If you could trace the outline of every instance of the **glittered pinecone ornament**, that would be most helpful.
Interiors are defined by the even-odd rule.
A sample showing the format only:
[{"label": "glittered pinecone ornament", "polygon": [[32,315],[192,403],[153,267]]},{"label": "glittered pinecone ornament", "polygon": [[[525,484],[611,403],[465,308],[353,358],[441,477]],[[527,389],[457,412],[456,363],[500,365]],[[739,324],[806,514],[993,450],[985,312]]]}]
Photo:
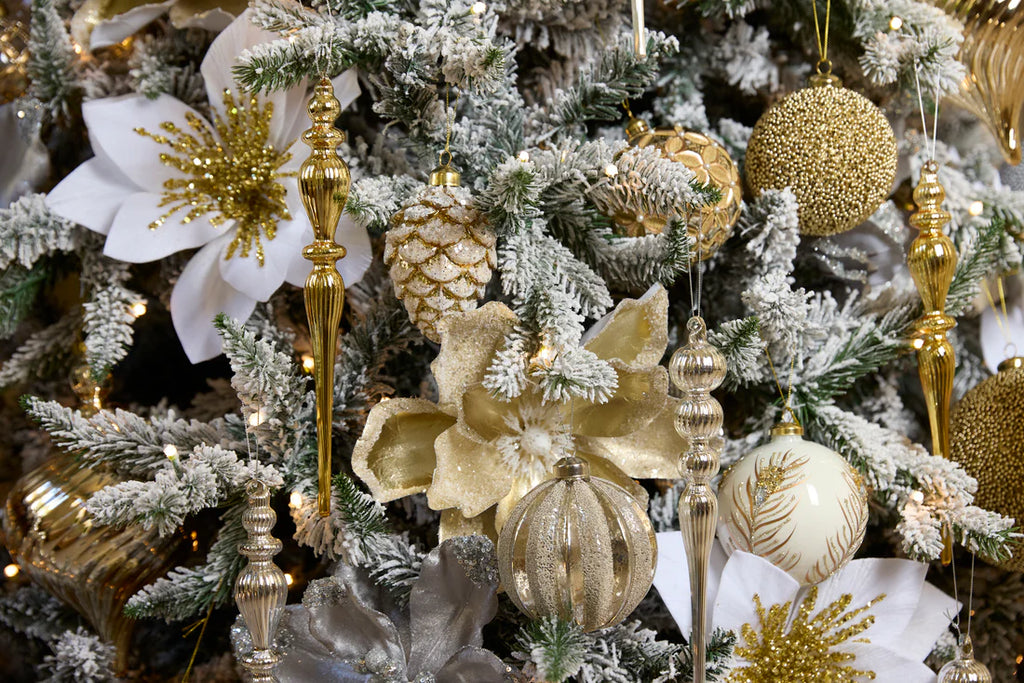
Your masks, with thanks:
[{"label": "glittered pinecone ornament", "polygon": [[753,553],[770,561],[804,586],[819,583],[844,566],[852,559],[864,538],[868,514],[867,491],[862,477],[843,457],[826,447],[804,439],[802,427],[794,423],[782,423],[773,428],[771,440],[747,454],[727,471],[719,487],[719,537],[728,553],[738,550]]},{"label": "glittered pinecone ornament", "polygon": [[[1024,408],[1024,357],[1013,357],[1000,364],[998,373],[982,382],[965,394],[952,411],[950,429],[950,457],[961,465],[968,474],[977,480],[978,486],[974,502],[981,507],[1018,520],[1024,520]],[[1024,543],[1018,538],[1012,545],[1013,556],[996,564],[1003,569],[1024,573]]]},{"label": "glittered pinecone ornament", "polygon": [[483,214],[475,208],[473,198],[469,191],[461,187],[459,174],[449,165],[442,165],[432,172],[428,186],[423,189],[394,215],[385,242],[384,262],[389,267],[396,294],[404,304],[411,319],[429,340],[440,342],[437,324],[447,313],[472,311],[482,296],[496,264],[496,237]]},{"label": "glittered pinecone ornament", "polygon": [[657,557],[656,536],[644,509],[628,491],[610,481],[591,475],[589,463],[572,455],[555,464],[556,477],[537,486],[518,503],[500,532],[497,549],[500,578],[510,598],[531,619],[555,615],[564,620],[573,620],[587,632],[619,624],[632,612],[647,593],[653,581]]},{"label": "glittered pinecone ornament", "polygon": [[972,642],[969,635],[961,635],[956,658],[943,666],[938,673],[937,683],[992,683],[993,679],[991,674],[986,666],[974,659]]},{"label": "glittered pinecone ornament", "polygon": [[[695,241],[695,251],[702,260],[709,258],[730,236],[742,210],[742,189],[738,169],[725,148],[714,140],[698,132],[678,127],[653,129],[642,119],[632,117],[625,128],[630,145],[641,148],[653,146],[659,149],[663,156],[682,164],[694,173],[696,181],[718,188],[722,198],[715,204],[704,207],[687,217],[687,232]],[[614,207],[612,217],[620,234],[635,237],[662,233],[670,217],[638,212],[623,202],[624,206]]]},{"label": "glittered pinecone ornament", "polygon": [[755,196],[765,189],[791,188],[799,203],[800,233],[815,236],[832,235],[851,229],[869,218],[888,196],[894,181],[898,158],[895,135],[883,113],[865,97],[844,87],[839,78],[825,72],[811,77],[810,86],[789,95],[765,112],[754,127],[746,152],[745,165],[748,183]]}]

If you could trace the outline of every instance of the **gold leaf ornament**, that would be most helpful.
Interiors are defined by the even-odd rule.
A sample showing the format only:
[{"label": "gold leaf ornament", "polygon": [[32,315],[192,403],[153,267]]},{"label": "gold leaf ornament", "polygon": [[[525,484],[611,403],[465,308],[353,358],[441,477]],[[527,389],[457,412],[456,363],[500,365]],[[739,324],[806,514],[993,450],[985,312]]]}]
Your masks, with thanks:
[{"label": "gold leaf ornament", "polygon": [[667,344],[667,292],[657,285],[641,298],[624,300],[584,338],[585,347],[611,364],[618,374],[619,387],[607,403],[545,403],[539,389],[531,386],[510,402],[493,397],[481,384],[494,357],[517,323],[515,313],[502,303],[491,302],[471,312],[448,315],[440,322],[441,350],[432,367],[440,398],[437,404],[417,398],[391,398],[372,407],[364,431],[352,452],[353,471],[365,481],[376,501],[385,502],[418,492],[427,492],[429,507],[442,511],[440,537],[481,532],[494,538],[518,501],[538,484],[551,477],[556,461],[574,452],[588,463],[593,474],[623,486],[645,505],[646,493],[632,478],[677,478],[677,457],[685,444],[672,428],[676,401],[668,396],[667,372],[658,364]]}]

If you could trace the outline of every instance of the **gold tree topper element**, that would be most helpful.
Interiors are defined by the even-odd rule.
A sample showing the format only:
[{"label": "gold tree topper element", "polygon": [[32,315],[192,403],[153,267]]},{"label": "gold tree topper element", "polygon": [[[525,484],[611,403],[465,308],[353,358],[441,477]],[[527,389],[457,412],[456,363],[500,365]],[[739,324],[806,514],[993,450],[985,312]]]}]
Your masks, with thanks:
[{"label": "gold tree topper element", "polygon": [[815,614],[818,586],[812,586],[801,602],[791,626],[787,629],[792,603],[774,604],[766,610],[757,593],[754,598],[759,624],[744,624],[741,630],[742,644],[737,644],[734,654],[743,662],[728,676],[729,683],[775,683],[782,680],[791,683],[835,683],[876,679],[875,672],[855,669],[847,663],[856,659],[856,654],[838,648],[845,642],[867,643],[868,638],[857,638],[875,622],[875,616],[867,615],[855,622],[859,616],[886,597],[883,593],[859,608],[850,609],[853,594],[844,594]]},{"label": "gold tree topper element", "polygon": [[254,95],[239,103],[229,89],[223,95],[225,115],[214,114],[214,131],[201,119],[190,111],[186,116],[189,130],[182,129],[172,122],[160,123],[161,133],[153,133],[139,126],[135,132],[171,149],[160,154],[161,163],[180,172],[182,176],[165,180],[163,197],[159,205],[172,207],[148,225],[150,229],[159,228],[171,215],[183,210],[189,211],[181,220],[184,224],[211,213],[208,220],[215,227],[232,220],[237,224],[234,237],[227,249],[226,258],[231,258],[237,250],[243,258],[248,256],[254,244],[259,265],[264,265],[264,251],[261,236],[274,240],[278,221],[292,220],[286,202],[286,190],[279,180],[296,174],[279,170],[292,158],[287,150],[277,150],[269,141],[273,103],[261,105]]}]

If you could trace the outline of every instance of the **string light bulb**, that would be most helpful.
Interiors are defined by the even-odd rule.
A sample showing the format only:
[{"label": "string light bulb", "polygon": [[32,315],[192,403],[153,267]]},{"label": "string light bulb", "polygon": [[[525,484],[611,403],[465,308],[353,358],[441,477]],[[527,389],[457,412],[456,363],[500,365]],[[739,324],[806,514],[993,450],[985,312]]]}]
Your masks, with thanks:
[{"label": "string light bulb", "polygon": [[301,507],[303,503],[303,496],[301,492],[297,490],[293,490],[290,495],[289,500],[289,506],[293,509],[297,509]]},{"label": "string light bulb", "polygon": [[132,304],[130,310],[132,315],[136,318],[138,318],[146,314],[147,310],[147,306],[145,301],[139,301]]},{"label": "string light bulb", "polygon": [[179,453],[177,447],[173,444],[168,444],[163,447],[163,452],[168,459],[173,459],[177,457]]},{"label": "string light bulb", "polygon": [[315,367],[315,361],[312,355],[307,353],[301,356],[301,360],[302,366],[304,371],[308,373],[312,373]]},{"label": "string light bulb", "polygon": [[479,15],[483,14],[486,10],[487,6],[484,2],[478,1],[471,6],[470,11],[475,15]]},{"label": "string light bulb", "polygon": [[618,174],[618,170],[617,166],[613,163],[609,163],[604,169],[605,175],[610,178],[614,177]]},{"label": "string light bulb", "polygon": [[530,161],[530,155],[526,150],[522,150],[517,156],[518,161],[522,163],[526,163]]},{"label": "string light bulb", "polygon": [[293,575],[289,573],[285,573],[284,575],[286,583],[289,587],[293,585],[294,581]]},{"label": "string light bulb", "polygon": [[976,200],[969,205],[968,212],[971,216],[978,216],[982,214],[984,210],[984,204],[981,200]]},{"label": "string light bulb", "polygon": [[8,579],[12,579],[18,576],[20,572],[20,568],[16,563],[12,563],[4,566],[4,574]]},{"label": "string light bulb", "polygon": [[897,16],[893,16],[890,20],[889,25],[890,29],[894,31],[898,31],[902,27],[904,22],[901,17]]}]

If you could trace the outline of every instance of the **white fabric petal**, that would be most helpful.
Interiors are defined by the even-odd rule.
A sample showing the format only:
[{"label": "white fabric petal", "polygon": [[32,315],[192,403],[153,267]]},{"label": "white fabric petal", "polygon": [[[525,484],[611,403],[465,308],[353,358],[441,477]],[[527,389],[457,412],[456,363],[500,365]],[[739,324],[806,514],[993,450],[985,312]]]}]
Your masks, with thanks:
[{"label": "white fabric petal", "polygon": [[714,608],[713,624],[715,628],[722,628],[739,633],[742,626],[749,623],[757,627],[759,623],[753,596],[758,594],[765,609],[772,605],[795,601],[801,585],[785,572],[764,559],[741,551],[735,551],[730,557],[723,571]]},{"label": "white fabric petal", "polygon": [[46,195],[46,205],[56,214],[102,234],[107,234],[118,210],[127,198],[137,192],[138,188],[129,183],[113,165],[103,157],[95,157],[80,165]]},{"label": "white fabric petal", "polygon": [[[1019,305],[1015,306],[1007,305],[1007,320],[1003,320],[1004,326],[999,325],[1001,314],[997,317],[995,312],[990,306],[981,314],[980,337],[983,358],[990,372],[994,373],[998,372],[998,365],[1004,360],[1011,356],[1024,352],[1024,309]],[[1007,348],[1007,335],[1012,344],[1016,347],[1017,352]]]},{"label": "white fabric petal", "polygon": [[887,596],[859,616],[858,621],[868,614],[875,615],[875,621],[862,635],[875,643],[880,643],[898,649],[897,639],[909,625],[918,605],[927,570],[926,564],[896,558],[869,558],[855,560],[820,584],[816,610],[820,610],[845,594],[854,595],[850,607],[856,609],[883,593]]},{"label": "white fabric petal", "polygon": [[83,115],[94,150],[114,163],[124,176],[140,188],[152,192],[161,193],[165,179],[182,176],[181,172],[160,162],[160,155],[170,149],[134,131],[140,127],[153,134],[161,134],[160,125],[164,122],[171,122],[188,131],[186,116],[189,112],[203,120],[197,112],[173,97],[163,94],[153,101],[139,94],[93,100],[83,104]]},{"label": "white fabric petal", "polygon": [[187,210],[178,211],[162,225],[154,229],[149,228],[150,224],[164,214],[169,208],[159,206],[161,195],[139,192],[127,198],[117,213],[110,228],[104,249],[104,254],[114,259],[132,263],[148,262],[162,258],[181,250],[199,247],[216,238],[232,227],[230,221],[215,229],[204,216],[186,223],[182,223],[180,218],[187,214]]},{"label": "white fabric petal", "polygon": [[879,643],[891,649],[895,649],[904,656],[915,661],[923,661],[932,650],[937,640],[945,632],[955,615],[959,613],[961,606],[957,601],[929,583],[925,583],[916,609],[907,627],[894,643]]},{"label": "white fabric petal", "polygon": [[253,244],[248,257],[242,257],[240,251],[236,250],[230,258],[226,257],[227,244],[219,262],[221,275],[231,286],[261,301],[266,301],[281,285],[285,278],[289,263],[295,257],[302,259],[301,250],[302,226],[300,221],[279,221],[275,238],[271,240],[261,233],[261,239],[264,250],[264,264],[260,266]]},{"label": "white fabric petal", "polygon": [[893,651],[874,644],[852,643],[840,647],[844,651],[856,654],[856,660],[850,665],[859,670],[876,672],[875,683],[934,683],[937,675],[928,667],[919,661],[915,661]]},{"label": "white fabric petal", "polygon": [[[346,256],[337,262],[337,268],[347,286],[354,284],[362,278],[372,261],[372,249],[369,236],[364,228],[357,224],[345,214],[342,214],[334,239],[346,249]],[[291,260],[285,281],[302,288],[312,268],[312,263],[304,258]],[[313,233],[311,225],[306,219],[301,242],[303,246],[313,242]],[[289,200],[289,208],[295,216],[296,209],[292,208]],[[298,210],[304,213],[300,202]]]},{"label": "white fabric petal", "polygon": [[[690,586],[687,559],[681,534],[677,531],[657,533],[658,558],[654,584],[682,633],[688,638],[692,629],[692,612]],[[719,581],[728,558],[718,542],[713,545],[710,562],[707,590],[707,616],[706,633],[711,634],[712,610],[719,588]]]},{"label": "white fabric petal", "polygon": [[[305,81],[286,92],[287,98],[284,110],[280,112],[275,111],[275,115],[280,113],[282,117],[282,124],[277,137],[271,138],[277,148],[297,142],[301,144],[292,147],[293,155],[299,159],[299,165],[308,154],[308,148],[300,142],[301,133],[311,126],[306,110],[310,89],[308,83]],[[349,69],[332,79],[335,96],[339,101],[342,110],[348,107],[361,93],[356,69]]]},{"label": "white fabric petal", "polygon": [[204,246],[187,264],[172,292],[170,306],[172,319],[178,337],[187,356],[193,364],[215,357],[222,352],[222,341],[213,324],[214,317],[222,312],[232,318],[243,321],[248,319],[255,307],[256,300],[234,289],[221,278],[217,262],[223,249],[225,240],[230,240],[230,235],[226,235]]},{"label": "white fabric petal", "polygon": [[160,16],[173,4],[174,0],[167,0],[166,2],[142,5],[117,15],[110,19],[98,22],[93,29],[86,44],[91,51],[119,43]]}]

